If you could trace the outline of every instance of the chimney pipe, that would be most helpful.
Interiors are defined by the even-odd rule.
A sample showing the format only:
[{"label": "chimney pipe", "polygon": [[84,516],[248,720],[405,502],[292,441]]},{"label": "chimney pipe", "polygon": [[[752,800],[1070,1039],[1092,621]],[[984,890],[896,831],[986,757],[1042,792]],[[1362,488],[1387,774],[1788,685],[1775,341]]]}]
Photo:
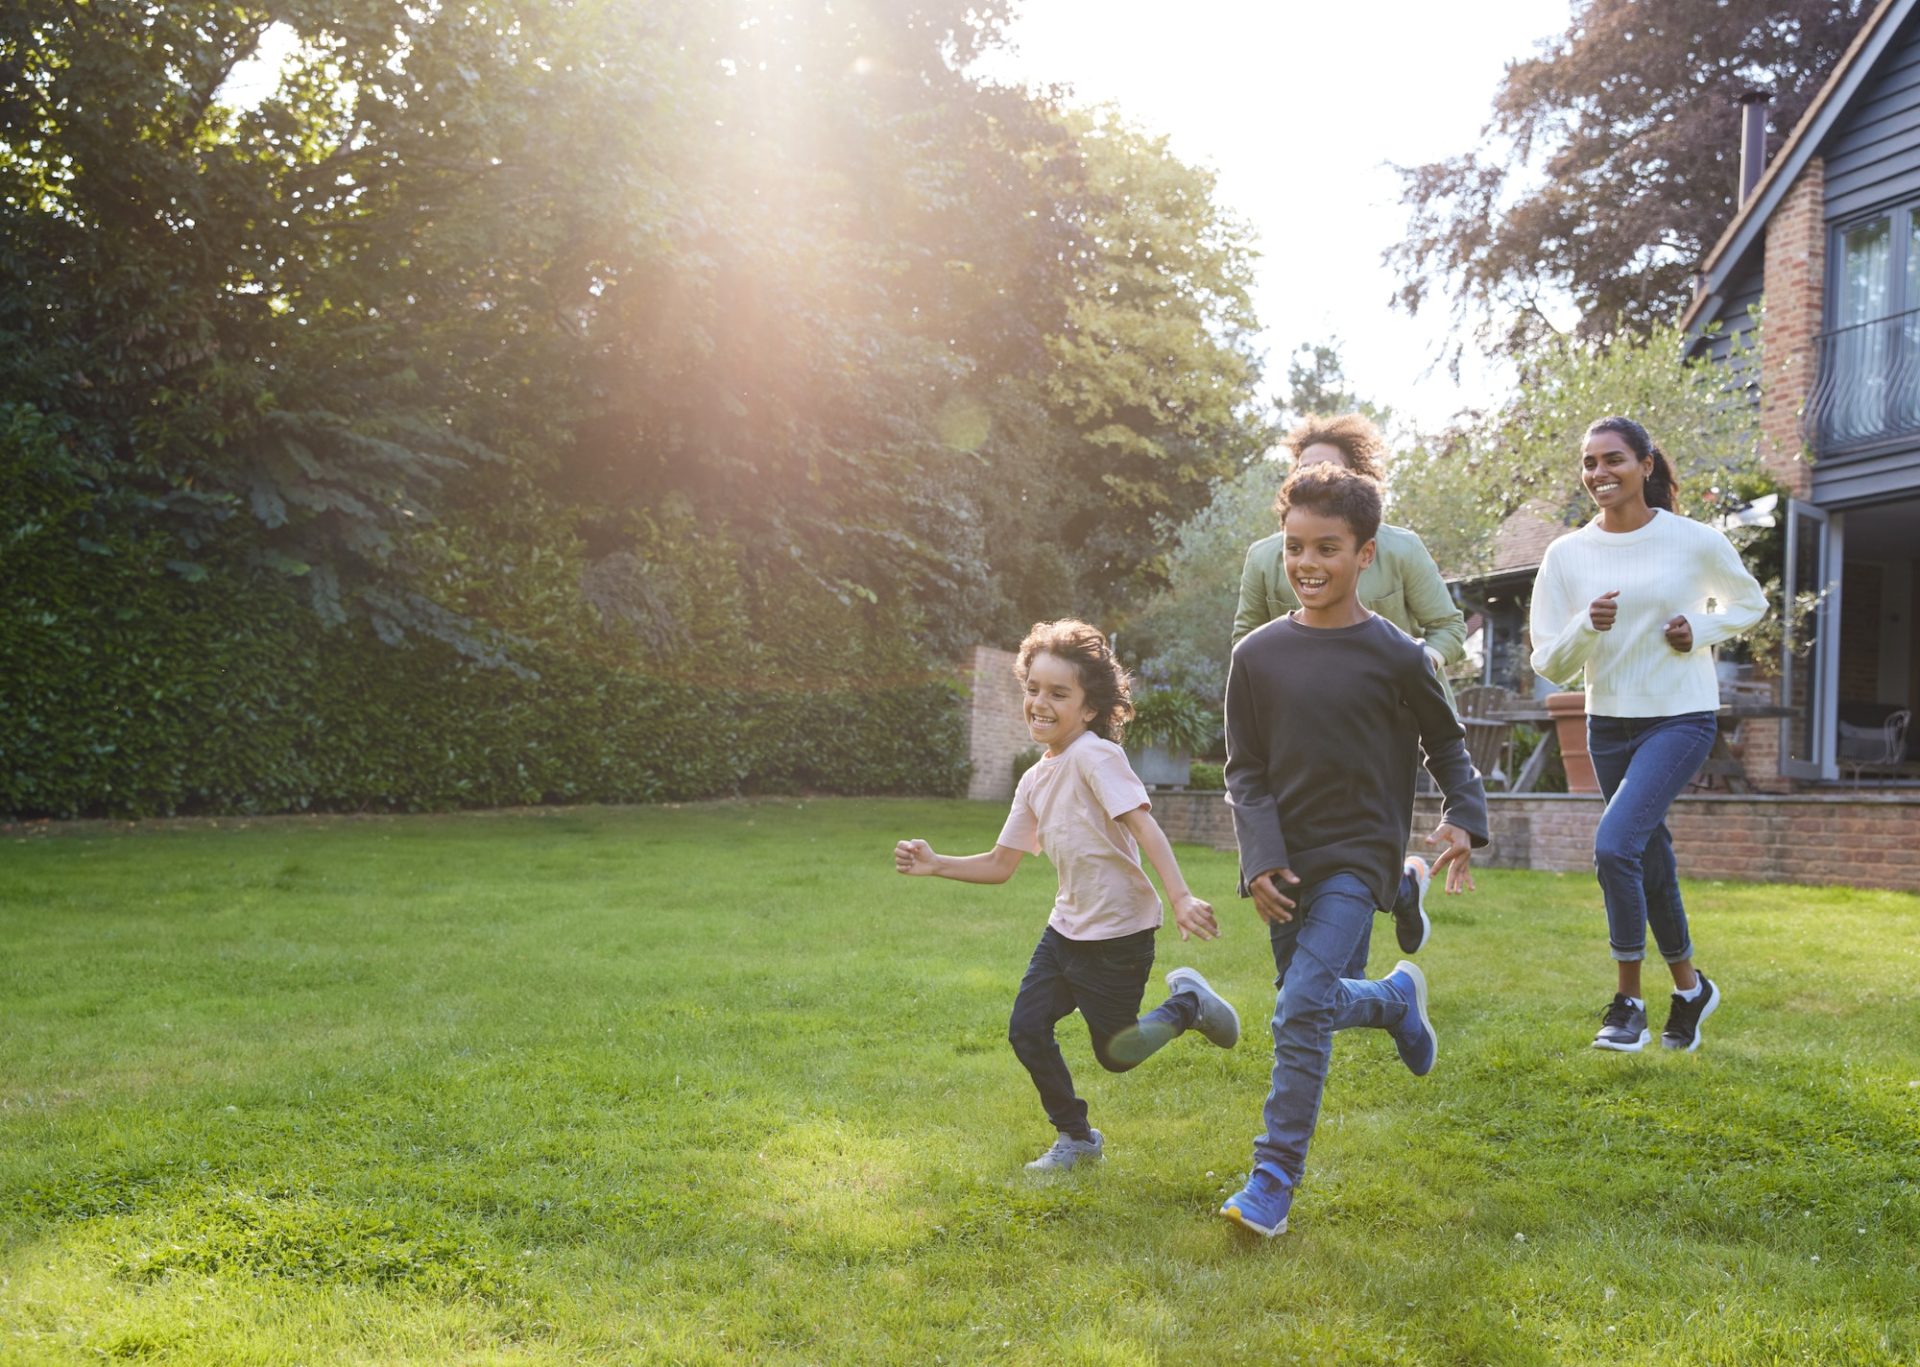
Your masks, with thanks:
[{"label": "chimney pipe", "polygon": [[1739,206],[1745,206],[1762,176],[1766,162],[1766,128],[1771,98],[1766,92],[1754,90],[1743,94],[1739,101],[1742,107],[1742,121]]}]

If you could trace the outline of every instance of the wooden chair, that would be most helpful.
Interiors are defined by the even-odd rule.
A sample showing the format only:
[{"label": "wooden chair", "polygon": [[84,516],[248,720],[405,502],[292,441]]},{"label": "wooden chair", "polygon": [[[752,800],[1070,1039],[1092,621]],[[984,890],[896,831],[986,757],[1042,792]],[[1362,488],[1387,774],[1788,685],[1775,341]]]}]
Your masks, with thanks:
[{"label": "wooden chair", "polygon": [[1456,698],[1470,756],[1485,785],[1511,787],[1511,743],[1513,724],[1506,716],[1517,702],[1516,696],[1508,690],[1495,686],[1478,685],[1459,689]]},{"label": "wooden chair", "polygon": [[1891,773],[1900,767],[1905,757],[1907,733],[1912,719],[1911,709],[1901,709],[1890,714],[1878,728],[1844,727],[1840,738],[1838,762],[1841,767],[1852,771],[1852,783],[1856,788],[1860,785],[1863,772],[1871,770]]}]

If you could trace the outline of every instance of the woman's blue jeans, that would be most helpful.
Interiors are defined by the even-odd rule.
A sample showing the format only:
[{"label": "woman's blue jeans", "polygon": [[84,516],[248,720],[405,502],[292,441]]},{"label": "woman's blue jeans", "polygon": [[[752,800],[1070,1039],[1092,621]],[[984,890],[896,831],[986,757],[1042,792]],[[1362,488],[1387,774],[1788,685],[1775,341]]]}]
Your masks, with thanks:
[{"label": "woman's blue jeans", "polygon": [[1643,960],[1649,925],[1664,960],[1670,964],[1691,958],[1693,952],[1666,815],[1670,805],[1699,770],[1713,744],[1717,724],[1713,712],[1698,712],[1662,717],[1626,718],[1588,716],[1589,753],[1606,803],[1595,837],[1595,865],[1607,911],[1611,957],[1622,962]]}]

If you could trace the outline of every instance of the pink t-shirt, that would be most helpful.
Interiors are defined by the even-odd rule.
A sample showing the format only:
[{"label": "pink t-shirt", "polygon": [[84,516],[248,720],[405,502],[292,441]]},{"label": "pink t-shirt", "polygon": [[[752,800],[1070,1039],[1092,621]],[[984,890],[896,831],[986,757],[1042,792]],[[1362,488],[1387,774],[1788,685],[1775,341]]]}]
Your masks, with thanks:
[{"label": "pink t-shirt", "polygon": [[1049,922],[1061,935],[1077,940],[1109,940],[1162,924],[1161,899],[1141,866],[1137,842],[1116,818],[1151,803],[1120,746],[1086,731],[1057,756],[1044,756],[1020,778],[1009,814],[997,843],[1026,853],[1045,854],[1056,867],[1060,887]]}]

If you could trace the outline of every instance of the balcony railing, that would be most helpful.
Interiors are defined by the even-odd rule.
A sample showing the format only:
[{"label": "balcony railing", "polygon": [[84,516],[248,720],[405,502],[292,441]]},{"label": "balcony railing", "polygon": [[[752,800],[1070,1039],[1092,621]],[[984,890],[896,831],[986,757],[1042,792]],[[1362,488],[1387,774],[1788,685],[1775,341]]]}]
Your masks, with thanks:
[{"label": "balcony railing", "polygon": [[1911,435],[1920,437],[1920,309],[1822,334],[1817,339],[1817,383],[1805,410],[1806,431],[1817,452],[1824,455]]}]

